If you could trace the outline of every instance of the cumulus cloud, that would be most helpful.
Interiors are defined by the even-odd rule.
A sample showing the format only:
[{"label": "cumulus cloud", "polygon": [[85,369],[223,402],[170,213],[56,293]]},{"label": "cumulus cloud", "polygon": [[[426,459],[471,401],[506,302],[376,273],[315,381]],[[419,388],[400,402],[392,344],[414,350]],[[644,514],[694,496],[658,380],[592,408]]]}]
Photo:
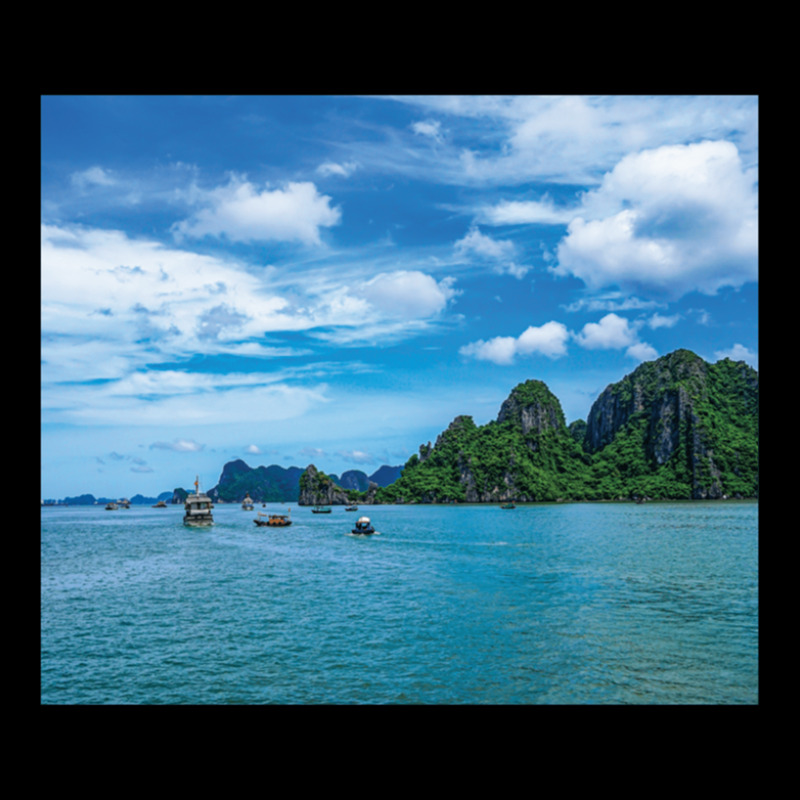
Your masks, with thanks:
[{"label": "cumulus cloud", "polygon": [[566,326],[559,322],[551,321],[538,327],[530,326],[519,337],[502,336],[493,338],[487,341],[481,340],[463,346],[459,351],[461,355],[479,360],[486,360],[501,365],[508,365],[514,363],[515,356],[541,354],[553,359],[566,355],[567,351],[566,346],[570,336]]},{"label": "cumulus cloud", "polygon": [[445,278],[437,282],[432,276],[417,270],[399,270],[380,274],[356,287],[353,293],[368,301],[371,306],[387,317],[426,318],[439,314],[458,293],[453,287],[454,278]]},{"label": "cumulus cloud", "polygon": [[581,215],[572,220],[557,250],[556,274],[576,276],[594,290],[611,286],[677,297],[694,290],[713,295],[721,286],[738,286],[757,279],[758,231],[757,176],[744,168],[735,145],[726,141],[707,141],[695,144],[666,146],[625,156],[604,178],[601,186],[583,197]]},{"label": "cumulus cloud", "polygon": [[636,330],[632,327],[628,319],[619,316],[610,312],[597,323],[587,323],[576,337],[576,341],[583,347],[587,349],[618,349],[630,346],[636,342],[638,337]]},{"label": "cumulus cloud", "polygon": [[638,332],[643,323],[642,321],[632,323],[626,318],[621,317],[613,313],[608,313],[597,323],[587,323],[580,332],[574,335],[576,342],[582,347],[589,350],[604,349],[625,349],[628,356],[639,361],[643,361],[657,357],[658,353],[651,345],[640,340]]},{"label": "cumulus cloud", "polygon": [[200,238],[205,236],[226,237],[232,241],[295,241],[307,244],[321,244],[320,228],[335,226],[341,221],[341,209],[331,206],[331,197],[319,194],[315,184],[308,182],[291,182],[282,188],[258,188],[244,179],[234,176],[227,185],[207,192],[198,192],[196,202],[203,206],[190,218],[175,224],[172,229],[177,238],[189,237]]}]

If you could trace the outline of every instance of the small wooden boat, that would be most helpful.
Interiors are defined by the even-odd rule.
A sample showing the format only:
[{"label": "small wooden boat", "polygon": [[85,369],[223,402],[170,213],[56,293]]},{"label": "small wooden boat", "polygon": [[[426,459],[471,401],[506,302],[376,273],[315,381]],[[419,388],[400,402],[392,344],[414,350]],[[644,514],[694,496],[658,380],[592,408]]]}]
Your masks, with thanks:
[{"label": "small wooden boat", "polygon": [[500,506],[502,510],[503,509],[512,509],[516,508],[515,504],[513,502],[509,502]]},{"label": "small wooden boat", "polygon": [[354,534],[368,535],[376,533],[375,529],[372,525],[368,517],[365,516],[358,519],[355,526],[352,530],[353,535]]},{"label": "small wooden boat", "polygon": [[[257,526],[264,527],[285,527],[292,524],[289,515],[273,514],[266,515],[258,511],[258,517],[253,521]],[[262,518],[266,516],[266,520]]]},{"label": "small wooden boat", "polygon": [[345,511],[356,511],[358,510],[358,506],[357,505],[353,505],[351,506],[347,506],[345,509]]},{"label": "small wooden boat", "polygon": [[312,512],[317,514],[322,513],[331,513],[331,508],[327,506],[321,506],[317,505],[312,508]]}]

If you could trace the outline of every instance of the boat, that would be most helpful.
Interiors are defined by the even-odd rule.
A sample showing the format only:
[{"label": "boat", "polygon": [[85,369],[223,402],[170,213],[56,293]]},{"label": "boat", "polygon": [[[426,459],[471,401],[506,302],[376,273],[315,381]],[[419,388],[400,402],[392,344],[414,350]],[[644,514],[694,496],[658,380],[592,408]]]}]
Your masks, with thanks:
[{"label": "boat", "polygon": [[367,535],[376,533],[375,529],[372,525],[369,518],[365,516],[358,518],[355,528],[352,529],[352,533],[355,534]]},{"label": "boat", "polygon": [[248,491],[242,503],[242,510],[248,510],[252,511],[254,509],[254,505]]},{"label": "boat", "polygon": [[185,502],[185,514],[183,519],[184,525],[195,527],[209,526],[214,524],[212,512],[213,505],[209,496],[199,491],[199,479],[196,477],[195,486],[195,493],[187,495]]},{"label": "boat", "polygon": [[119,501],[119,507],[123,508],[124,509],[129,509],[130,507],[130,501],[126,499],[124,499]]},{"label": "boat", "polygon": [[167,508],[167,503],[163,500],[159,500],[157,503],[152,506],[152,508]]},{"label": "boat", "polygon": [[509,502],[500,506],[502,510],[503,509],[512,509],[516,508],[515,504],[513,502]]},{"label": "boat", "polygon": [[[258,517],[253,521],[257,526],[264,527],[284,527],[292,524],[288,514],[287,515],[277,514],[270,514],[266,515],[258,511]],[[262,517],[268,517],[265,519]]]},{"label": "boat", "polygon": [[345,511],[356,511],[358,510],[358,506],[357,505],[353,505],[351,506],[347,506],[345,509]]},{"label": "boat", "polygon": [[114,502],[110,502],[105,506],[105,510],[116,510],[118,509],[118,505]]},{"label": "boat", "polygon": [[312,508],[312,513],[331,513],[331,507],[317,505]]}]

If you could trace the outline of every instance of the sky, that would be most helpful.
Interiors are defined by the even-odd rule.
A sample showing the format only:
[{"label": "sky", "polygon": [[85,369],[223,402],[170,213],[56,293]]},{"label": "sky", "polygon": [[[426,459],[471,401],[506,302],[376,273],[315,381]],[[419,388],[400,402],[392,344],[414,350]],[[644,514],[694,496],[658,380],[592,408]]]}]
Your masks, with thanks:
[{"label": "sky", "polygon": [[154,495],[180,487],[213,488],[226,462],[318,468],[332,474],[401,464],[464,413],[480,425],[495,419],[509,391],[525,379],[543,380],[560,401],[568,423],[586,417],[598,394],[642,363],[685,347],[712,363],[726,356],[758,368],[758,96],[283,96],[43,95],[41,104],[41,497]]}]

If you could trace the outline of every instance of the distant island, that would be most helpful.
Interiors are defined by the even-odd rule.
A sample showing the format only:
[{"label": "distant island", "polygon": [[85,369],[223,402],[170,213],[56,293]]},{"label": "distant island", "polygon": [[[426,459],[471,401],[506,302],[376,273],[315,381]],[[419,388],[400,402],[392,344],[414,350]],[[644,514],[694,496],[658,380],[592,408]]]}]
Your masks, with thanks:
[{"label": "distant island", "polygon": [[[300,479],[304,470],[298,467],[285,468],[275,465],[252,468],[239,458],[224,465],[219,481],[207,494],[217,503],[241,502],[248,493],[256,503],[273,502],[296,502],[300,494]],[[371,483],[384,488],[400,476],[402,466],[383,465],[370,476],[359,470],[348,470],[340,476],[332,475],[334,481],[349,490],[366,491]],[[149,497],[138,494],[126,499],[133,505],[154,505],[159,502],[170,504],[183,504],[188,493],[194,489],[177,488],[160,493],[157,497]],[[111,502],[118,502],[122,497],[96,497],[90,493],[72,497],[67,497],[61,500],[44,500],[42,505],[105,505]]]},{"label": "distant island", "polygon": [[[306,468],[273,466],[252,468],[240,459],[225,464],[219,482],[208,493],[215,502],[240,502],[248,493],[254,502],[297,502],[301,505],[428,503],[478,503],[615,500],[756,498],[758,494],[758,372],[744,362],[725,359],[710,364],[689,350],[682,349],[641,365],[619,382],[609,385],[592,405],[588,418],[567,424],[559,401],[542,381],[528,380],[515,387],[501,406],[497,418],[479,427],[468,415],[458,415],[433,443],[422,444],[403,466],[383,466],[370,476],[358,470],[328,475],[311,464]],[[133,496],[130,503],[183,503],[187,491],[176,489],[153,498]],[[106,503],[108,499],[85,495],[60,501],[69,504]]]}]

